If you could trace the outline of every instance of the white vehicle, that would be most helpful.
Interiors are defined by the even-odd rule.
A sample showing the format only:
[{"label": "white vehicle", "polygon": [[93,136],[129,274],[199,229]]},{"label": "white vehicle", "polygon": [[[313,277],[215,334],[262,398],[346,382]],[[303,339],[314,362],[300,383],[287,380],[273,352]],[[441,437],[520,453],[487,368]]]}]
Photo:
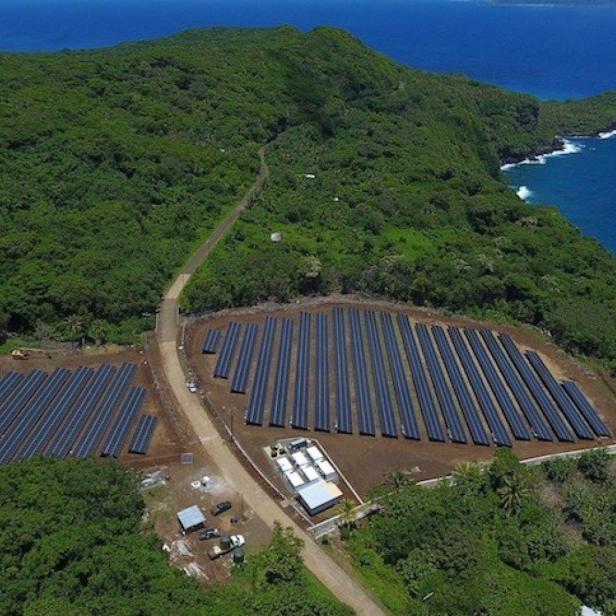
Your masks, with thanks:
[{"label": "white vehicle", "polygon": [[195,381],[193,379],[192,381],[188,381],[187,380],[186,385],[188,389],[191,393],[196,393],[197,391],[197,386]]},{"label": "white vehicle", "polygon": [[243,535],[233,535],[229,537],[229,548],[224,548],[219,545],[214,546],[211,550],[208,551],[208,557],[212,560],[216,559],[219,557],[232,551],[236,548],[241,547],[245,544],[245,539]]}]

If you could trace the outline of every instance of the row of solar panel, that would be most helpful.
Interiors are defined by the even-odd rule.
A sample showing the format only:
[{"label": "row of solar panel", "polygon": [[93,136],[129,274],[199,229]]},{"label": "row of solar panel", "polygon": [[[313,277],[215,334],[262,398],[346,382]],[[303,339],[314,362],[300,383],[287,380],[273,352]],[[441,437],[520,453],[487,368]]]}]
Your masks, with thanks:
[{"label": "row of solar panel", "polygon": [[[402,434],[408,439],[421,439],[422,432],[410,386],[414,385],[416,403],[429,440],[467,443],[467,433],[474,444],[512,446],[512,439],[572,442],[576,438],[589,439],[611,435],[610,431],[576,385],[571,382],[559,384],[537,354],[531,351],[523,354],[507,334],[496,335],[489,330],[431,327],[421,324],[412,325],[405,315],[397,315],[397,329],[391,314],[365,311],[362,316],[357,309],[333,308],[334,395],[336,412],[335,430],[353,433],[353,411],[355,407],[359,434],[376,435],[374,408],[378,414],[381,435],[392,437],[398,436],[398,417]],[[329,320],[327,314],[317,313],[314,370],[313,428],[324,431],[331,430],[329,368]],[[290,423],[293,428],[309,428],[309,385],[311,381],[311,313],[301,313],[295,356],[295,385]],[[252,383],[246,418],[248,423],[261,425],[264,421],[276,326],[276,319],[267,316]],[[270,425],[287,426],[287,406],[293,342],[293,320],[284,319],[278,352],[270,409]],[[259,326],[251,324],[245,327],[232,386],[232,392],[245,393],[252,370],[252,359]],[[235,349],[242,331],[241,325],[233,321],[227,329],[214,375],[228,377],[233,363]],[[347,351],[347,314],[349,323],[350,359]],[[350,373],[354,383],[354,405],[351,399]],[[205,337],[211,340],[213,329]]]},{"label": "row of solar panel", "polygon": [[98,451],[103,455],[119,456],[125,444],[135,419],[143,405],[146,393],[143,388],[130,386],[136,372],[136,365],[126,362],[119,369],[108,364],[101,365],[96,371],[89,367],[81,366],[73,372],[63,368],[56,369],[50,375],[38,369],[25,375],[11,371],[0,378],[0,465],[37,455],[47,455],[61,458],[71,455],[77,458],[85,458]]}]

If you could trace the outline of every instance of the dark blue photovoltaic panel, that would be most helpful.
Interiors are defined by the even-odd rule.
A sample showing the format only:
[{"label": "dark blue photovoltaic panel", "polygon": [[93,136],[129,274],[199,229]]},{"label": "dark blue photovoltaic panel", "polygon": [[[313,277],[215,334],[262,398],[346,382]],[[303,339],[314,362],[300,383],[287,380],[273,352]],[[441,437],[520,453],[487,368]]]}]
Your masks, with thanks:
[{"label": "dark blue photovoltaic panel", "polygon": [[370,394],[366,361],[362,334],[361,330],[359,314],[357,310],[352,308],[349,313],[351,328],[351,336],[355,389],[359,418],[359,430],[361,434],[375,436],[375,425]]},{"label": "dark blue photovoltaic panel", "polygon": [[[478,362],[483,371],[495,397],[498,402],[505,417],[516,440],[530,440],[531,436],[525,424],[519,414],[498,374],[491,358],[483,346],[476,331],[469,328],[466,332],[466,336]],[[548,430],[547,435],[549,440],[551,440],[551,436]]]},{"label": "dark blue photovoltaic panel", "polygon": [[20,384],[5,401],[0,408],[0,435],[5,432],[31,398],[36,395],[37,390],[41,387],[48,377],[47,373],[38,370],[34,370],[23,379]]},{"label": "dark blue photovoltaic panel", "polygon": [[214,376],[221,378],[228,378],[234,353],[236,348],[240,329],[240,325],[235,322],[231,322],[227,329],[221,351],[214,369]]},{"label": "dark blue photovoltaic panel", "polygon": [[373,311],[365,311],[364,315],[366,322],[368,344],[373,371],[376,395],[377,406],[379,413],[382,435],[389,437],[397,437],[397,429],[392,402],[386,379],[383,353],[379,338],[375,315]]},{"label": "dark blue photovoltaic panel", "polygon": [[316,316],[316,328],[317,332],[316,349],[316,367],[315,390],[315,429],[321,431],[330,431],[329,387],[328,336],[328,316],[319,312]]},{"label": "dark blue photovoltaic panel", "polygon": [[270,425],[283,427],[286,425],[287,403],[289,379],[290,373],[291,355],[294,325],[293,321],[289,319],[283,319],[282,324],[281,338],[278,355],[275,381],[272,402],[270,417]]},{"label": "dark blue photovoltaic panel", "polygon": [[[516,368],[537,402],[551,426],[558,439],[565,442],[573,442],[574,438],[572,433],[566,425],[560,415],[551,402],[537,379],[530,369],[519,350],[511,338],[506,334],[499,334],[499,339]],[[490,331],[486,333],[492,335]]]},{"label": "dark blue photovoltaic panel", "polygon": [[336,393],[337,413],[336,428],[338,432],[351,434],[353,430],[352,425],[352,416],[350,390],[345,328],[345,313],[340,307],[334,307],[333,312],[336,379]]},{"label": "dark blue photovoltaic panel", "polygon": [[[482,330],[481,335],[506,382],[514,396],[531,427],[533,433],[538,439],[546,441],[552,441],[553,437],[549,429],[543,420],[538,410],[533,403],[520,380],[502,349],[498,344],[492,333],[486,330]],[[475,334],[474,330],[467,330],[467,337]]]},{"label": "dark blue photovoltaic panel", "polygon": [[433,336],[448,374],[458,401],[466,420],[474,444],[489,445],[490,441],[481,421],[479,413],[468,390],[461,371],[455,360],[453,352],[443,328],[439,326],[433,326],[432,329]]},{"label": "dark blue photovoltaic panel", "polygon": [[[448,330],[451,340],[480,406],[495,443],[500,446],[511,446],[512,442],[499,415],[497,410],[492,401],[476,366],[468,349],[464,343],[460,330],[456,327],[450,326]],[[486,356],[482,356],[477,358],[481,365],[491,367],[491,364]],[[496,382],[491,384],[493,388],[496,384]],[[482,347],[481,351],[485,353]]]},{"label": "dark blue photovoltaic panel", "polygon": [[411,371],[415,388],[419,402],[429,440],[441,442],[445,442],[445,434],[433,400],[432,396],[421,360],[419,351],[416,340],[407,316],[400,314],[398,317],[398,322],[407,358]]},{"label": "dark blue photovoltaic panel", "polygon": [[79,402],[66,417],[62,426],[55,435],[47,450],[50,456],[62,458],[69,454],[75,441],[98,404],[109,382],[117,370],[108,364],[103,364],[98,369]]},{"label": "dark blue photovoltaic panel", "polygon": [[579,438],[592,440],[595,436],[586,423],[578,410],[567,396],[563,390],[543,362],[537,353],[529,350],[526,353],[528,360],[543,383],[546,388],[550,393],[567,420]]},{"label": "dark blue photovoltaic panel", "polygon": [[597,412],[591,405],[575,383],[571,381],[565,381],[562,385],[563,389],[569,396],[583,415],[597,436],[604,437],[611,437],[611,433],[608,427],[600,418]]},{"label": "dark blue photovoltaic panel", "polygon": [[309,380],[311,315],[307,313],[301,313],[300,317],[299,336],[297,350],[296,373],[296,381],[292,421],[293,428],[308,429],[308,390]]},{"label": "dark blue photovoltaic panel", "polygon": [[26,440],[32,430],[42,416],[48,406],[62,388],[70,373],[67,369],[59,368],[54,371],[46,381],[30,399],[29,403],[21,411],[4,433],[0,446],[0,465],[10,462],[18,450]]},{"label": "dark blue photovoltaic panel", "polygon": [[215,354],[218,344],[220,340],[221,336],[220,332],[216,330],[209,329],[204,339],[202,347],[202,353],[207,354]]},{"label": "dark blue photovoltaic panel", "polygon": [[381,322],[392,375],[392,380],[397,401],[402,421],[402,429],[403,435],[407,438],[418,440],[421,438],[419,427],[413,406],[410,390],[404,369],[403,363],[395,333],[394,325],[391,314],[387,313],[381,313]]},{"label": "dark blue photovoltaic panel", "polygon": [[0,381],[0,405],[4,403],[4,402],[8,396],[14,389],[23,379],[23,376],[18,373],[14,372],[8,372]]},{"label": "dark blue photovoltaic panel", "polygon": [[440,365],[427,327],[422,324],[417,324],[416,329],[418,337],[432,380],[433,385],[447,426],[450,438],[453,442],[460,443],[466,443],[467,441],[463,427]]},{"label": "dark blue photovoltaic panel", "polygon": [[94,371],[90,368],[82,366],[73,373],[63,391],[53,402],[45,414],[44,418],[36,427],[28,441],[14,459],[28,459],[43,452],[47,445],[69,411],[82,394]]},{"label": "dark blue photovoltaic panel", "polygon": [[74,452],[75,457],[83,459],[93,454],[96,450],[111,420],[113,414],[117,406],[123,398],[137,370],[136,365],[131,363],[124,362],[119,370],[115,379],[110,386],[105,395],[99,407],[94,414],[92,418],[85,428],[84,433],[74,447]]},{"label": "dark blue photovoltaic panel", "polygon": [[142,407],[145,399],[146,393],[145,389],[138,387],[133,387],[129,393],[110,431],[109,435],[105,444],[101,450],[101,455],[106,456],[111,455],[115,457],[119,456],[124,446],[129,430]]},{"label": "dark blue photovoltaic panel", "polygon": [[267,392],[267,388],[272,357],[272,350],[273,342],[276,330],[277,322],[274,318],[268,316],[265,320],[264,330],[258,357],[255,374],[254,383],[251,393],[246,414],[246,422],[250,424],[262,425],[265,407],[265,397]]},{"label": "dark blue photovoltaic panel", "polygon": [[232,393],[245,393],[249,374],[251,369],[258,329],[257,324],[248,324],[245,329],[244,336],[242,342],[234,375],[231,386]]},{"label": "dark blue photovoltaic panel", "polygon": [[149,415],[142,415],[131,439],[128,449],[129,453],[146,454],[152,438],[158,421],[156,417]]}]

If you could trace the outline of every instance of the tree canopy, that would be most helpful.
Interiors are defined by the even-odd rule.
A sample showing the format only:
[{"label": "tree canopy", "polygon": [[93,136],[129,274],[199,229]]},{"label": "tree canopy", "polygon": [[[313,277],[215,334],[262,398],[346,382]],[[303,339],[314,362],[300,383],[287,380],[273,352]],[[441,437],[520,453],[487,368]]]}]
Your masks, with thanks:
[{"label": "tree canopy", "polygon": [[[258,167],[257,147],[276,139],[268,156],[272,175],[267,188],[191,283],[182,301],[186,310],[201,311],[334,291],[358,291],[475,315],[526,322],[548,330],[567,348],[616,366],[616,259],[594,241],[584,237],[553,209],[526,205],[513,194],[499,170],[501,161],[517,160],[538,149],[553,147],[556,133],[592,133],[611,126],[616,118],[616,95],[611,93],[578,102],[548,103],[459,76],[434,75],[399,65],[339,30],[321,27],[307,33],[287,27],[270,29],[215,29],[191,31],[166,39],[94,51],[0,55],[0,245],[4,257],[0,265],[0,331],[63,338],[127,341],[150,325],[162,290],[176,269],[252,182]],[[282,232],[282,242],[270,242],[272,231]]]},{"label": "tree canopy", "polygon": [[338,602],[304,569],[299,552],[301,545],[288,530],[277,527],[270,545],[261,552],[250,555],[229,584],[205,591],[194,579],[169,565],[159,537],[143,528],[144,503],[138,490],[138,476],[115,465],[93,461],[37,459],[0,467],[0,613],[6,616],[136,615],[258,615],[266,613],[282,616],[346,616],[352,612]]}]

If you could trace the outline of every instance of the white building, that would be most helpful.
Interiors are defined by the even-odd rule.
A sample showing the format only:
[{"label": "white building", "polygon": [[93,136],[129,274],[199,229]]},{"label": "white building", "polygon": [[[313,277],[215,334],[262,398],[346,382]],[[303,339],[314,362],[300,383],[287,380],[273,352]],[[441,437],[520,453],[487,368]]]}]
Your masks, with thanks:
[{"label": "white building", "polygon": [[342,491],[334,484],[320,479],[297,489],[298,499],[310,515],[315,515],[335,505],[342,496]]}]

